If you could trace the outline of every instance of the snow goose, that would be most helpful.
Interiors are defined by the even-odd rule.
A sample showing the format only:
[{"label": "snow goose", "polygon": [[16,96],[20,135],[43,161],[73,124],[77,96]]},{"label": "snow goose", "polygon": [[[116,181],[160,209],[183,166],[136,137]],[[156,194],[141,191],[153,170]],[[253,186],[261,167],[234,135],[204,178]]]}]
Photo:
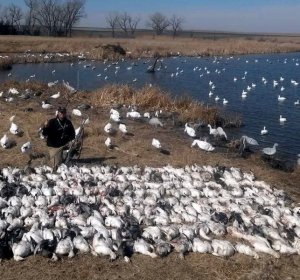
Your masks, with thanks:
[{"label": "snow goose", "polygon": [[215,148],[209,143],[205,141],[199,140],[194,140],[191,146],[192,147],[196,146],[196,145],[201,149],[205,150],[206,151],[213,151]]},{"label": "snow goose", "polygon": [[46,103],[46,101],[42,101],[42,108],[45,109],[49,109],[53,108],[53,105],[49,104],[51,103]]},{"label": "snow goose", "polygon": [[29,141],[25,143],[24,143],[21,148],[21,152],[24,153],[29,153],[31,151],[32,147],[31,142]]},{"label": "snow goose", "polygon": [[299,98],[298,100],[294,102],[294,105],[299,105],[300,103]]},{"label": "snow goose", "polygon": [[286,122],[288,120],[285,118],[281,116],[283,115],[280,115],[279,121],[282,123]]},{"label": "snow goose", "polygon": [[196,137],[196,134],[195,129],[191,128],[193,127],[188,126],[188,122],[187,124],[186,122],[184,132],[185,132],[191,137]]},{"label": "snow goose", "polygon": [[286,100],[286,97],[285,97],[278,95],[278,101],[282,101]]},{"label": "snow goose", "polygon": [[228,104],[228,99],[227,101],[224,97],[223,99],[223,103],[224,105]]},{"label": "snow goose", "polygon": [[4,136],[0,139],[0,143],[2,148],[7,149],[11,146],[11,143],[6,134],[4,134]]},{"label": "snow goose", "polygon": [[105,140],[105,144],[108,149],[112,149],[113,147],[112,141],[110,137],[109,137]]},{"label": "snow goose", "polygon": [[51,98],[56,99],[60,97],[60,92],[57,92],[57,93],[50,96]]},{"label": "snow goose", "polygon": [[152,146],[153,146],[158,149],[161,149],[161,145],[160,141],[154,138],[152,140]]},{"label": "snow goose", "polygon": [[20,134],[21,131],[19,129],[17,125],[13,122],[11,122],[10,131],[12,134],[16,135]]},{"label": "snow goose", "polygon": [[276,143],[272,146],[274,147],[269,147],[265,148],[262,150],[265,155],[271,156],[275,154],[276,152],[276,147],[279,145]]},{"label": "snow goose", "polygon": [[73,109],[72,112],[73,115],[81,117],[82,116],[82,112],[78,109]]},{"label": "snow goose", "polygon": [[268,131],[265,126],[264,126],[262,130],[261,131],[261,135],[265,135],[269,132]]},{"label": "snow goose", "polygon": [[145,240],[141,239],[137,239],[134,243],[133,249],[135,250],[133,251],[142,254],[147,255],[153,258],[157,257],[157,256],[154,252],[153,254],[154,248],[154,247],[146,242]]}]

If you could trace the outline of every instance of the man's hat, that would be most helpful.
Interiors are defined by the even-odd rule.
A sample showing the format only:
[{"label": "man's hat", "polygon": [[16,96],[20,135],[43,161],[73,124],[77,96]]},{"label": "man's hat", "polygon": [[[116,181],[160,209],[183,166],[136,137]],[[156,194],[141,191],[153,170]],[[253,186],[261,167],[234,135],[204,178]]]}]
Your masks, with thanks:
[{"label": "man's hat", "polygon": [[66,108],[61,106],[59,106],[57,110],[58,112],[62,113],[66,113]]}]

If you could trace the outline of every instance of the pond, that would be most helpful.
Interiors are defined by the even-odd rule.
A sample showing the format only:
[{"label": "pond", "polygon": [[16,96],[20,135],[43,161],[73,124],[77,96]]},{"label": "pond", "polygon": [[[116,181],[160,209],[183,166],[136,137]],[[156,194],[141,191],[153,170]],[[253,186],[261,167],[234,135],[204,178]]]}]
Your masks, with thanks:
[{"label": "pond", "polygon": [[[152,61],[146,59],[123,61],[112,63],[106,62],[81,61],[76,63],[38,64],[15,65],[8,78],[8,72],[0,72],[0,82],[10,79],[22,80],[33,79],[45,82],[66,80],[77,89],[91,90],[109,83],[127,83],[139,88],[147,84],[156,85],[169,92],[173,95],[187,94],[208,105],[216,105],[222,110],[242,115],[244,126],[238,129],[231,129],[228,133],[228,138],[246,135],[256,139],[260,145],[260,149],[272,146],[275,142],[279,144],[277,148],[280,155],[295,159],[300,152],[300,105],[296,104],[300,97],[300,85],[296,84],[300,81],[300,53],[291,53],[287,54],[249,55],[229,57],[212,57],[208,58],[194,57],[179,57],[165,58],[157,63],[156,72],[152,74],[145,73]],[[265,125],[269,133],[261,136],[261,131]],[[280,115],[288,120],[284,123],[279,121]],[[278,100],[279,95],[286,98],[282,101]],[[229,102],[225,106],[223,103],[224,98]],[[215,101],[218,95],[219,100]]]}]

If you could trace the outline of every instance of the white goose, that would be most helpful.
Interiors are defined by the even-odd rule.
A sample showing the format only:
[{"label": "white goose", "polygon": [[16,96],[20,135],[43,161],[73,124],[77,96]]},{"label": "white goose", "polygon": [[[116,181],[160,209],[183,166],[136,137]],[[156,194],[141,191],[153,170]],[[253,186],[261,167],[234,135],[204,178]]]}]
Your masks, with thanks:
[{"label": "white goose", "polygon": [[209,143],[205,141],[199,140],[194,140],[191,146],[192,147],[196,146],[196,145],[201,149],[205,150],[206,151],[213,151],[215,148]]},{"label": "white goose", "polygon": [[282,101],[286,100],[286,97],[285,97],[278,95],[278,101]]},{"label": "white goose", "polygon": [[275,154],[276,152],[276,147],[279,145],[276,143],[272,146],[274,147],[269,147],[265,148],[262,150],[264,154],[271,156]]},{"label": "white goose", "polygon": [[196,137],[196,134],[195,129],[191,128],[193,127],[188,126],[188,122],[187,124],[186,122],[184,132],[185,132],[191,137]]},{"label": "white goose", "polygon": [[18,127],[15,123],[11,122],[10,131],[12,134],[17,135],[21,132],[20,131]]},{"label": "white goose", "polygon": [[57,93],[50,96],[51,98],[56,99],[60,97],[60,92]]},{"label": "white goose", "polygon": [[26,142],[26,143],[22,145],[21,150],[22,153],[28,153],[32,150],[32,146],[30,141],[28,142]]},{"label": "white goose", "polygon": [[279,121],[282,123],[286,122],[288,120],[285,118],[281,116],[283,115],[280,115]]},{"label": "white goose", "polygon": [[153,146],[158,149],[161,149],[161,145],[160,141],[154,138],[152,140],[152,146]]},{"label": "white goose", "polygon": [[5,149],[9,148],[11,145],[10,141],[5,133],[4,135],[0,140],[1,147]]},{"label": "white goose", "polygon": [[261,135],[265,135],[269,132],[268,131],[265,126],[264,126],[262,130],[261,131]]},{"label": "white goose", "polygon": [[73,109],[72,112],[73,115],[81,117],[79,116],[82,116],[82,112],[78,109]]}]

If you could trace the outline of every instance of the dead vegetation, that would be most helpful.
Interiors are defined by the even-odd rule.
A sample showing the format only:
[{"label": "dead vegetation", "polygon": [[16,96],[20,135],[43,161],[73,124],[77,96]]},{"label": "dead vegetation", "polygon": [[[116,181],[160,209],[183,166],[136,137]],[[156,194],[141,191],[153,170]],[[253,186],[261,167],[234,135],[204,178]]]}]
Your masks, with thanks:
[{"label": "dead vegetation", "polygon": [[[286,37],[280,36],[253,37],[250,41],[248,37],[212,39],[194,38],[180,38],[172,39],[166,36],[140,36],[137,38],[86,38],[64,38],[21,36],[0,36],[0,53],[13,55],[22,53],[33,54],[58,53],[68,53],[72,59],[76,58],[78,54],[85,53],[88,59],[117,59],[124,55],[124,50],[128,58],[148,57],[153,57],[158,54],[162,56],[180,55],[193,56],[232,55],[239,54],[262,53],[295,52],[300,50],[300,37]],[[23,62],[30,61],[34,62],[44,61],[43,57],[35,56],[27,56],[18,56],[13,58],[17,61]],[[114,46],[113,48],[108,46]]]},{"label": "dead vegetation", "polygon": [[13,61],[11,58],[0,58],[0,71],[7,71],[12,69]]}]

